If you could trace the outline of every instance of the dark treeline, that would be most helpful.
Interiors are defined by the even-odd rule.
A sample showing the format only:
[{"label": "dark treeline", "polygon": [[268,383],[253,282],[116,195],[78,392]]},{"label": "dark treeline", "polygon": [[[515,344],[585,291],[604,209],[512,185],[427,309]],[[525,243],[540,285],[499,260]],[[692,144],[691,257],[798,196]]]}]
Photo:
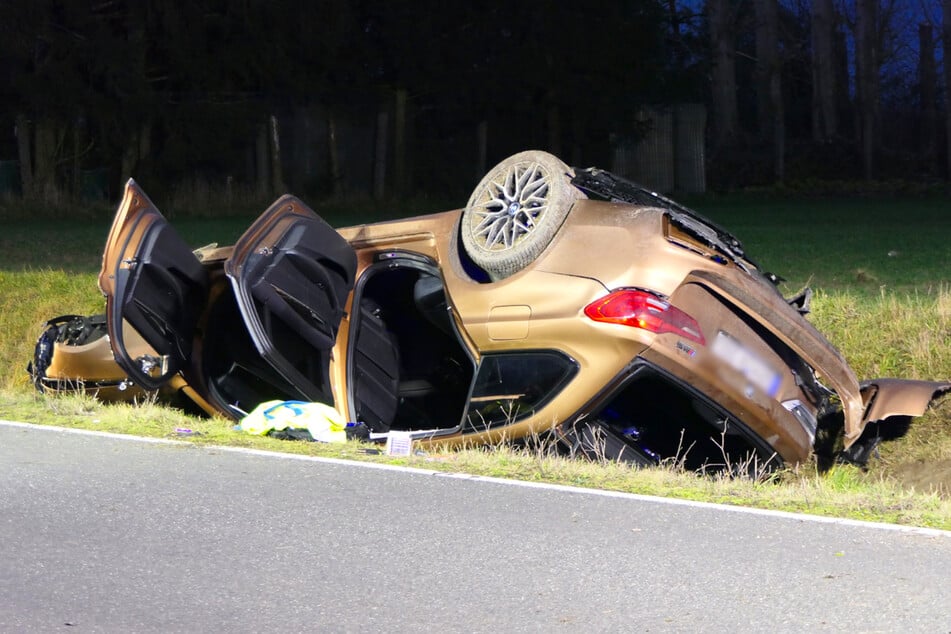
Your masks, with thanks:
[{"label": "dark treeline", "polygon": [[703,4],[666,0],[550,2],[319,0],[0,0],[0,166],[9,178],[5,189],[38,199],[73,198],[89,192],[113,196],[123,179],[133,176],[152,189],[197,186],[269,196],[287,189],[310,195],[373,194],[378,197],[422,194],[463,194],[485,168],[506,155],[527,148],[548,149],[573,164],[611,166],[615,146],[637,140],[650,126],[638,109],[698,102],[707,105],[707,174],[713,188],[807,179],[945,178],[947,157],[940,58],[940,20],[912,0],[813,0],[812,5],[773,0],[708,0]]}]

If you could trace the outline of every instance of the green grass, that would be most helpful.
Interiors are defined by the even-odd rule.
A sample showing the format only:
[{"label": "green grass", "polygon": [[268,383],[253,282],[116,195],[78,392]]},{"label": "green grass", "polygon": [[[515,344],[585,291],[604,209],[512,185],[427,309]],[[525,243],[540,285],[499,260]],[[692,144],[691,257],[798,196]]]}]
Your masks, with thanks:
[{"label": "green grass", "polygon": [[[951,206],[946,200],[762,201],[738,198],[694,200],[691,204],[732,231],[743,241],[752,258],[766,268],[789,279],[782,289],[790,294],[807,283],[816,289],[812,321],[840,348],[861,379],[882,376],[945,379],[951,377]],[[883,446],[867,472],[843,467],[821,477],[808,465],[782,473],[766,482],[697,477],[671,468],[632,470],[624,466],[565,460],[544,453],[506,448],[443,453],[401,460],[415,466],[722,502],[940,527],[951,528],[951,441],[951,398],[917,422],[906,437]],[[331,446],[253,438],[235,433],[225,420],[188,418],[174,410],[148,403],[137,406],[105,406],[88,398],[53,399],[33,393],[24,369],[43,320],[65,313],[91,314],[102,310],[103,302],[95,283],[110,218],[101,215],[75,219],[29,219],[0,222],[3,239],[0,251],[0,418],[164,437],[178,437],[175,428],[188,428],[201,433],[184,438],[191,442],[226,444],[372,460],[357,445]],[[191,245],[233,242],[253,219],[254,213],[212,218],[181,217],[173,220],[176,228]],[[317,209],[337,226],[374,219],[366,206],[326,205]],[[415,209],[401,208],[375,217],[434,211],[434,207]]]},{"label": "green grass", "polygon": [[[103,249],[113,217],[100,212],[86,216],[78,216],[72,219],[43,217],[7,220],[0,209],[0,233],[3,247],[0,251],[0,271],[19,272],[35,269],[50,269],[73,273],[98,272]],[[213,243],[224,245],[233,244],[263,210],[262,206],[247,209],[242,212],[212,217],[199,217],[189,214],[177,217],[173,214],[166,214],[177,232],[194,248]],[[432,201],[420,200],[417,207],[406,201],[395,208],[373,209],[368,201],[350,202],[328,202],[314,206],[314,210],[333,226],[340,227],[445,210],[449,207],[436,207]]]},{"label": "green grass", "polygon": [[795,290],[806,284],[829,291],[838,290],[865,296],[879,294],[880,290],[903,292],[914,291],[930,293],[951,283],[951,201],[943,199],[879,200],[805,200],[760,202],[745,200],[714,199],[696,203],[700,211],[728,229],[742,241],[750,254],[763,268],[787,279],[786,290]]}]

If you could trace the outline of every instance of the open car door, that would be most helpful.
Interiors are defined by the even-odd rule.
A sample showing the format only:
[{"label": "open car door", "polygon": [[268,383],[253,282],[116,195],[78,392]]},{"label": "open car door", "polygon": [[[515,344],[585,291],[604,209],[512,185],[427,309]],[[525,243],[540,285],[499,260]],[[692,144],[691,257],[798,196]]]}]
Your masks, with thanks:
[{"label": "open car door", "polygon": [[[116,361],[134,382],[148,389],[156,389],[187,365],[191,355],[196,325],[207,298],[208,275],[191,249],[174,230],[138,185],[130,179],[108,236],[99,277],[99,289],[105,294],[108,334]],[[152,349],[148,351],[127,349],[125,329],[128,325],[134,328]]]},{"label": "open car door", "polygon": [[289,387],[305,400],[333,403],[333,393],[329,377],[329,362],[348,295],[353,287],[356,268],[356,255],[346,240],[297,198],[286,194],[264,212],[236,243],[232,255],[225,264],[243,320],[258,352],[288,383]]}]

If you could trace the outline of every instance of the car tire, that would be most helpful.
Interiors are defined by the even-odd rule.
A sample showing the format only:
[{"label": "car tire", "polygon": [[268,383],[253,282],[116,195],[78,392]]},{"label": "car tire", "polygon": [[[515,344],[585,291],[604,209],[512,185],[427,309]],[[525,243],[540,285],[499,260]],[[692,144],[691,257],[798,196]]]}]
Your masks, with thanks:
[{"label": "car tire", "polygon": [[570,168],[557,157],[542,151],[525,151],[505,159],[488,172],[474,190],[463,212],[461,230],[463,247],[470,259],[487,273],[492,281],[501,280],[519,271],[537,258],[553,239],[575,201],[584,195],[571,184],[572,173]]}]

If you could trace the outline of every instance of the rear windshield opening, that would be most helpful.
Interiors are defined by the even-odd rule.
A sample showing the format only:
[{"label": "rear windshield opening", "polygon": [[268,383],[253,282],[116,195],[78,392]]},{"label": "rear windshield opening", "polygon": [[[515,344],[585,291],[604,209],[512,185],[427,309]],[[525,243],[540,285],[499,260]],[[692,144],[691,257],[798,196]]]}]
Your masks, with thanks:
[{"label": "rear windshield opening", "polygon": [[600,450],[605,458],[621,459],[643,465],[672,463],[693,471],[749,470],[763,468],[769,463],[775,464],[779,459],[763,448],[759,448],[748,439],[752,436],[742,424],[686,388],[650,369],[641,368],[633,379],[617,392],[604,407],[586,421],[590,428],[588,442],[596,452]]}]

